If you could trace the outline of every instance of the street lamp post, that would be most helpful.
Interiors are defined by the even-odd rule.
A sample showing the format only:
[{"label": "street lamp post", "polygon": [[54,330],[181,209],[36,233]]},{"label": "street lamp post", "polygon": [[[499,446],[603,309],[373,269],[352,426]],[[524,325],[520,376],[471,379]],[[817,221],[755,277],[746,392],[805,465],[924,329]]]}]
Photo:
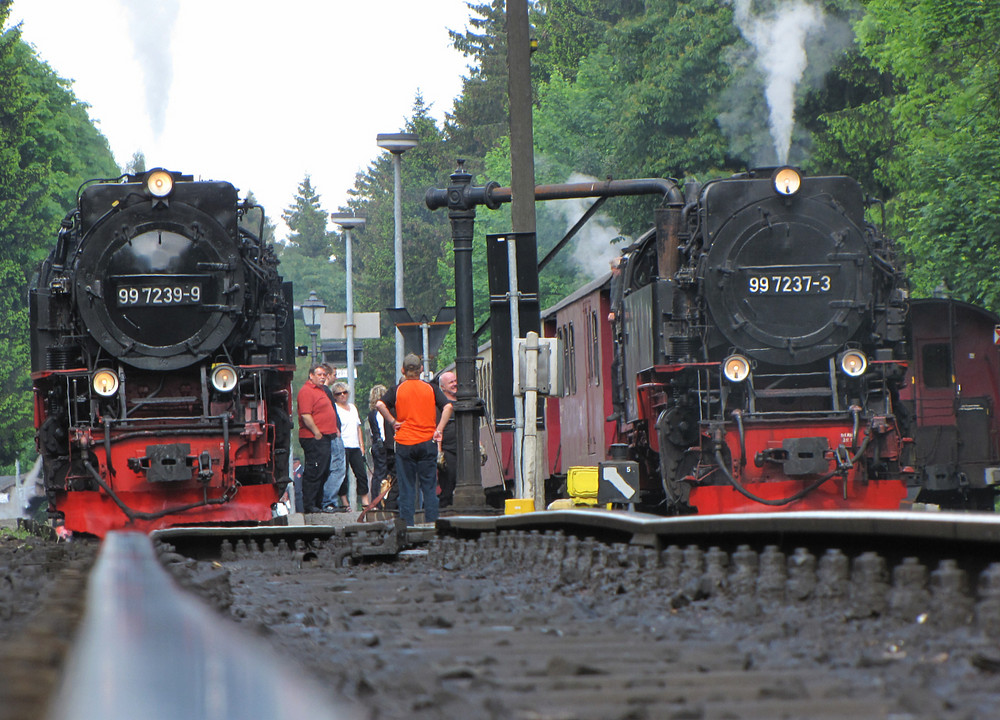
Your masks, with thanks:
[{"label": "street lamp post", "polygon": [[317,364],[318,360],[317,338],[323,315],[325,314],[326,307],[322,300],[320,300],[315,291],[310,291],[309,298],[301,304],[304,323],[309,331],[312,341],[312,365]]},{"label": "street lamp post", "polygon": [[[401,199],[402,194],[401,181],[401,156],[407,150],[414,147],[418,144],[417,134],[411,133],[389,133],[377,135],[377,145],[381,148],[385,149],[392,153],[394,176],[394,247],[395,269],[395,307],[404,308],[402,237]],[[396,371],[399,372],[402,366],[404,351],[403,337],[397,329],[396,336]]]},{"label": "street lamp post", "polygon": [[347,365],[348,383],[350,402],[355,402],[355,365],[354,350],[355,330],[353,300],[352,241],[352,229],[361,227],[366,223],[366,218],[342,213],[331,213],[331,220],[345,231],[346,289],[346,321],[345,325],[347,346]]}]

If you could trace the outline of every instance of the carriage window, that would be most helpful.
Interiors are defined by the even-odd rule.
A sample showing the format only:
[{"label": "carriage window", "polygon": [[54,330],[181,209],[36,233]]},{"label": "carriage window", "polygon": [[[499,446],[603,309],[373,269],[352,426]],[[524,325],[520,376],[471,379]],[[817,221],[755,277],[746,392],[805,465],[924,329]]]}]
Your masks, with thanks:
[{"label": "carriage window", "polygon": [[562,349],[563,391],[563,397],[569,394],[569,343],[566,342],[566,325],[560,325],[556,330],[556,337],[559,341],[559,345]]},{"label": "carriage window", "polygon": [[591,358],[591,365],[593,385],[600,386],[600,358],[599,335],[599,326],[597,312],[591,311],[590,318],[591,350],[590,348]]},{"label": "carriage window", "polygon": [[477,363],[476,371],[478,386],[481,390],[484,403],[486,410],[486,414],[480,421],[484,425],[489,422],[488,418],[494,417],[494,408],[492,398],[492,367],[491,362],[484,362],[481,364]]},{"label": "carriage window", "polygon": [[949,343],[926,344],[922,350],[922,373],[924,385],[929,388],[948,388],[952,383],[951,348]]},{"label": "carriage window", "polygon": [[568,387],[568,394],[576,394],[576,364],[575,341],[575,333],[573,323],[568,323],[566,338],[567,352],[569,365],[568,372],[566,379]]}]

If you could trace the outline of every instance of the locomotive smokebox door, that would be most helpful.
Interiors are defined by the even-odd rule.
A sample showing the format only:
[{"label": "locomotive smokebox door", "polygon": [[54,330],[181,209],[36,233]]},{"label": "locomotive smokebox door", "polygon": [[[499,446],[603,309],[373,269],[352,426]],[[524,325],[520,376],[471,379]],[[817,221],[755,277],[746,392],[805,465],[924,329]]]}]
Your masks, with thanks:
[{"label": "locomotive smokebox door", "polygon": [[626,503],[633,504],[639,502],[639,480],[638,463],[634,461],[610,461],[598,463],[598,504],[615,503]]}]

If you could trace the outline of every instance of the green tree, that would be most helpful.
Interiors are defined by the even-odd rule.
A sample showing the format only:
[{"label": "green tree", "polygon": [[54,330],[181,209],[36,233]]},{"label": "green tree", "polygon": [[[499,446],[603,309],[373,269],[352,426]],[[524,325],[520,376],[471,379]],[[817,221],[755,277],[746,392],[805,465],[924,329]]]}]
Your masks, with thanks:
[{"label": "green tree", "polygon": [[1000,291],[995,280],[1000,268],[1000,181],[996,173],[1000,158],[1000,3],[973,0],[869,0],[866,16],[857,25],[863,53],[882,71],[898,79],[898,90],[893,97],[889,116],[898,147],[885,166],[886,183],[895,195],[889,206],[893,225],[914,262],[909,270],[916,294],[929,294],[943,283],[957,297],[1000,310]]},{"label": "green tree", "polygon": [[[418,135],[418,145],[406,152],[401,161],[401,203],[403,252],[404,298],[407,309],[415,320],[425,315],[433,321],[441,307],[450,303],[449,290],[454,283],[449,221],[446,213],[428,211],[424,199],[427,188],[447,184],[447,168],[453,167],[455,149],[429,113],[429,109],[418,93],[404,131]],[[383,313],[382,339],[378,341],[365,340],[365,366],[359,369],[359,381],[362,387],[378,382],[385,383],[399,374],[395,364],[395,330],[385,310],[395,306],[394,201],[394,174],[391,155],[384,152],[358,177],[346,210],[366,214],[367,220],[364,229],[355,235],[353,263],[356,309]]]},{"label": "green tree", "polygon": [[308,298],[310,291],[315,291],[326,305],[328,311],[344,311],[346,287],[344,261],[339,248],[334,246],[336,236],[327,229],[328,213],[321,205],[321,198],[312,184],[310,177],[306,176],[300,184],[292,205],[284,211],[282,216],[291,231],[287,245],[278,249],[281,262],[281,271],[285,279],[293,282],[296,303],[300,303]]},{"label": "green tree", "polygon": [[26,298],[28,280],[55,240],[61,217],[75,205],[75,193],[81,182],[92,177],[118,176],[118,171],[105,139],[96,131],[87,114],[86,107],[75,98],[67,81],[57,77],[20,38],[19,26],[7,27],[11,0],[0,0],[0,89],[0,286],[5,289],[0,305],[0,433],[5,439],[0,445],[0,468],[8,468],[17,457],[28,462],[32,444],[30,368]]},{"label": "green tree", "polygon": [[448,119],[447,133],[456,144],[478,168],[478,161],[502,137],[508,134],[507,63],[507,52],[505,22],[505,0],[490,0],[492,2],[468,6],[474,14],[469,20],[469,29],[463,33],[449,31],[454,46],[472,61],[470,76],[463,79],[463,88]]},{"label": "green tree", "polygon": [[609,31],[622,19],[638,17],[645,11],[645,3],[640,0],[539,0],[536,11],[532,16],[538,48],[537,58],[533,62],[542,69],[545,79],[556,73],[572,82],[576,78],[578,69],[582,60],[607,42]]},{"label": "green tree", "polygon": [[125,172],[131,174],[137,174],[145,172],[147,170],[145,154],[141,151],[135,151],[131,159],[126,165]]}]

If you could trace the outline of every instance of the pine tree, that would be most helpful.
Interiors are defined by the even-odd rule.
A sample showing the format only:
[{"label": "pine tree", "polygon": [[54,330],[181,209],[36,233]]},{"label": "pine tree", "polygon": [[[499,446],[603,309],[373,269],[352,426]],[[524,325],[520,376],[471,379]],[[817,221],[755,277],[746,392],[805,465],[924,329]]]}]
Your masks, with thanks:
[{"label": "pine tree", "polygon": [[287,245],[280,249],[281,271],[285,279],[293,281],[295,301],[301,302],[307,299],[311,291],[315,291],[327,306],[328,311],[343,311],[345,307],[346,286],[344,265],[338,237],[327,229],[328,213],[322,208],[319,195],[313,186],[310,177],[306,176],[300,185],[292,206],[285,210],[282,216],[291,231]]},{"label": "pine tree", "polygon": [[296,247],[303,256],[316,259],[328,258],[332,251],[332,235],[327,230],[327,216],[320,203],[320,196],[312,186],[311,179],[308,174],[300,184],[292,207],[285,210],[282,216],[292,233],[289,238],[289,242]]}]

